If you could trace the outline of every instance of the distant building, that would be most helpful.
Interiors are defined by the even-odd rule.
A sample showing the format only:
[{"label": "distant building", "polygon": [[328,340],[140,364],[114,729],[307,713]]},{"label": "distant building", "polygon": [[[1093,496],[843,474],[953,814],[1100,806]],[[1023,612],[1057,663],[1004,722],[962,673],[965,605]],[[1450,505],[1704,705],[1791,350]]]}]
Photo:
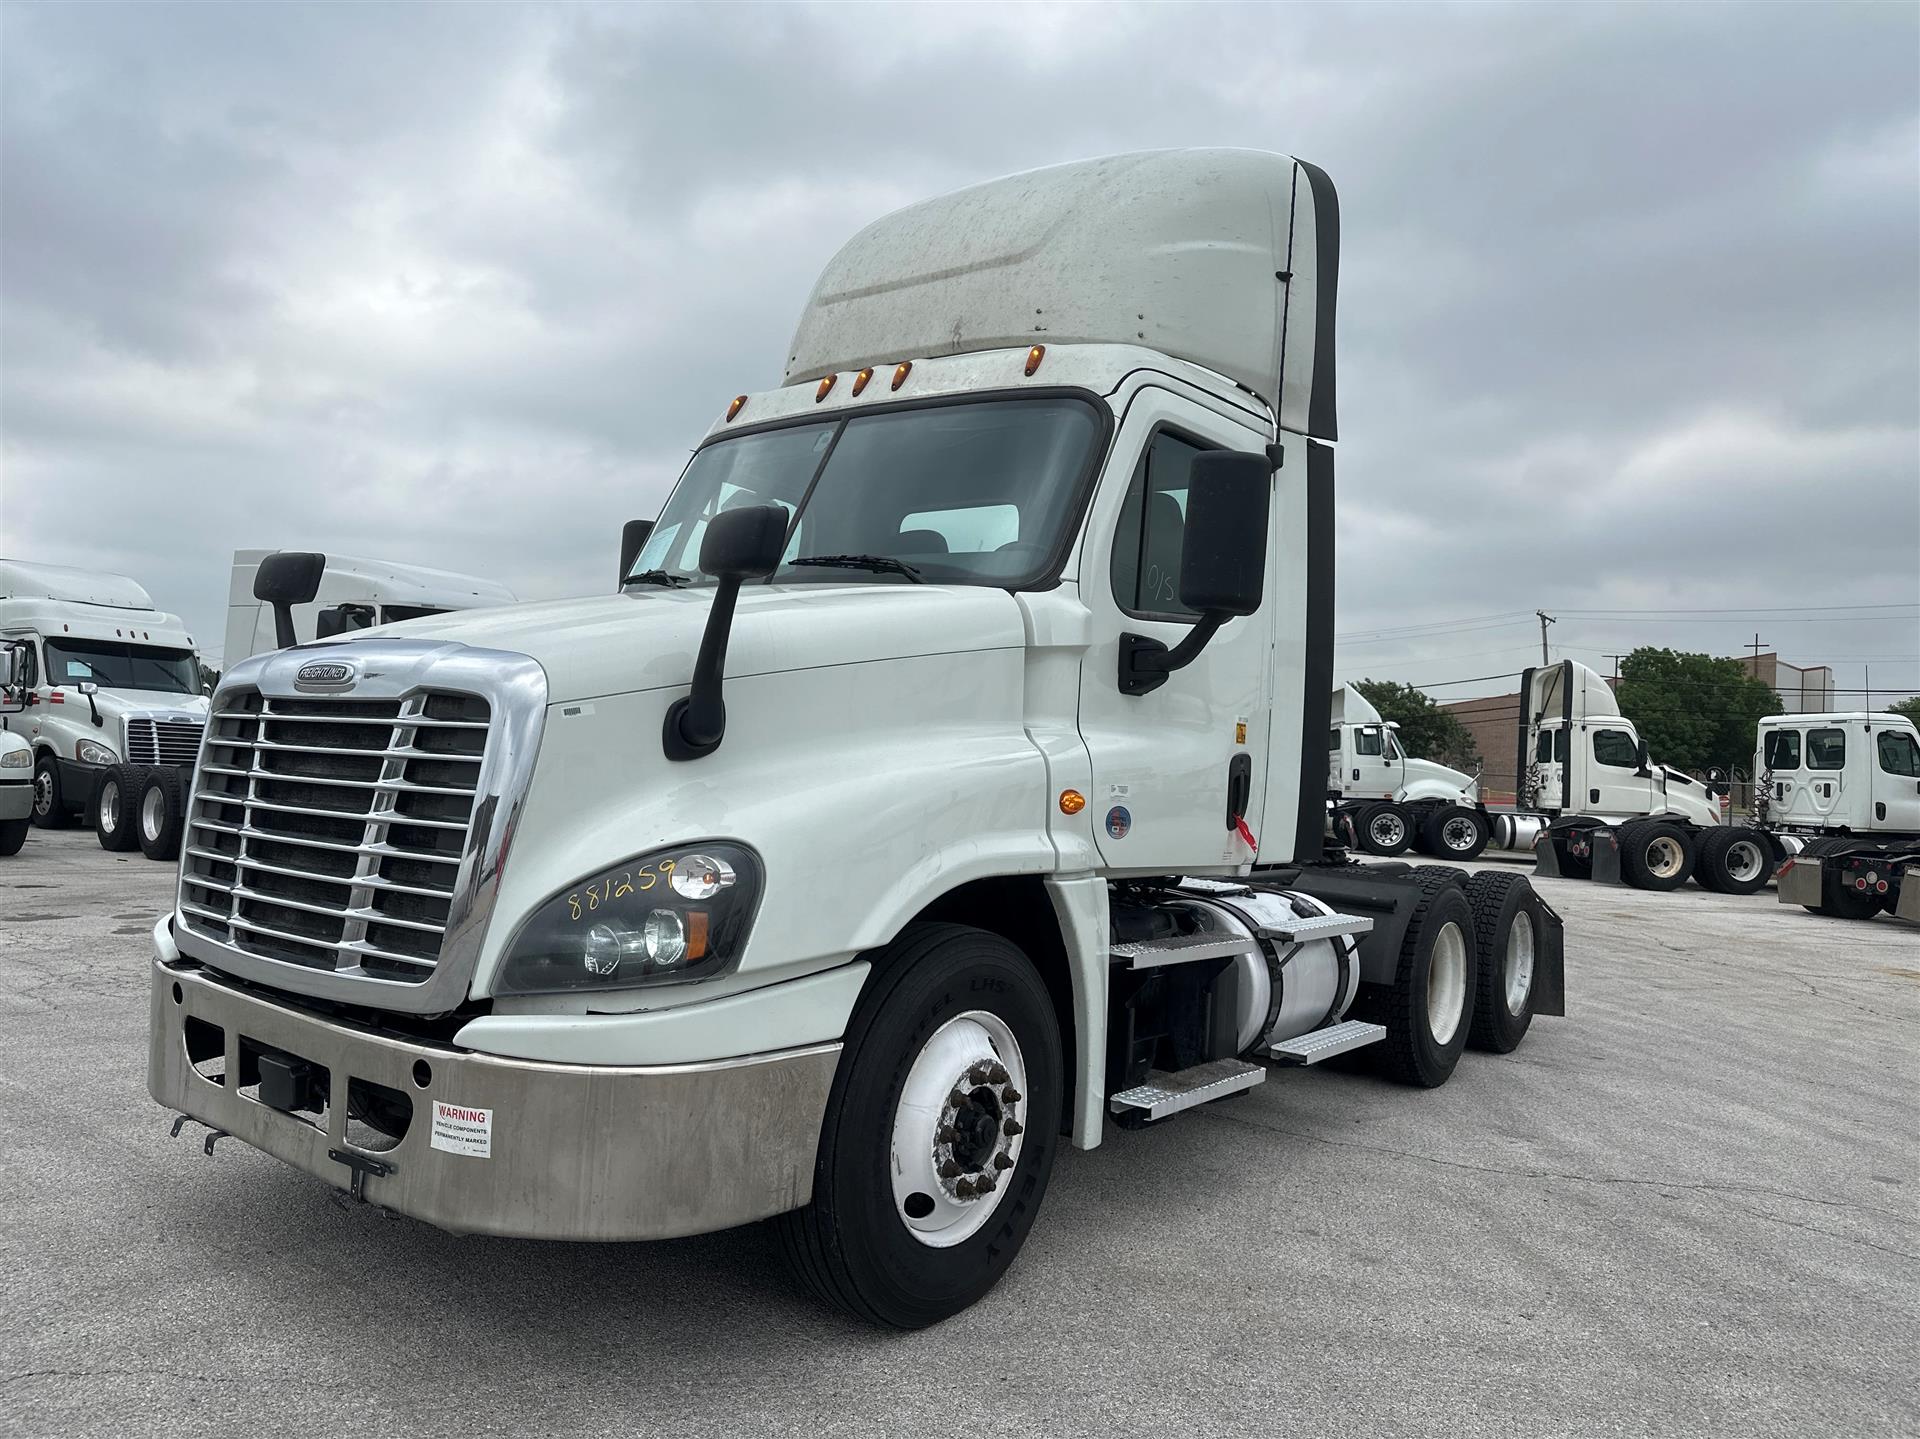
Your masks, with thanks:
[{"label": "distant building", "polygon": [[1769,652],[1742,658],[1750,674],[1769,686],[1788,712],[1804,713],[1833,711],[1834,677],[1831,666],[1823,665],[1800,667],[1781,661],[1776,653]]}]

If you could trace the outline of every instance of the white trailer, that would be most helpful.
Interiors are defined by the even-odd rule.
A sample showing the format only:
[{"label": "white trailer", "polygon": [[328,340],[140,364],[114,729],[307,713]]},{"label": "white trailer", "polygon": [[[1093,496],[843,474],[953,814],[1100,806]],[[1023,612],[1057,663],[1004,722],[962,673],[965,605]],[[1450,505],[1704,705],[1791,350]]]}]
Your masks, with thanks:
[{"label": "white trailer", "polygon": [[1852,712],[1772,716],[1760,722],[1755,759],[1755,826],[1740,831],[1744,845],[1767,847],[1769,858],[1778,863],[1778,900],[1847,919],[1869,919],[1882,912],[1920,922],[1920,733],[1909,719],[1894,713]]},{"label": "white trailer", "polygon": [[[481,577],[377,559],[329,553],[321,556],[322,576],[313,599],[290,609],[297,644],[379,626],[452,612],[515,603],[517,598],[507,586]],[[228,669],[251,656],[282,647],[270,608],[255,596],[254,583],[261,561],[278,551],[246,548],[233,554],[223,664]]]},{"label": "white trailer", "polygon": [[1491,821],[1479,795],[1478,780],[1452,768],[1407,754],[1396,730],[1352,684],[1344,684],[1333,693],[1329,735],[1329,815],[1334,834],[1347,844],[1377,855],[1396,856],[1412,848],[1437,857],[1469,861],[1484,852],[1491,834]]},{"label": "white trailer", "polygon": [[[1444,1083],[1468,1043],[1510,1051],[1536,1015],[1564,1012],[1560,923],[1520,875],[1323,862],[1327,704],[1332,686],[1335,192],[1319,169],[1249,150],[1125,155],[1042,170],[917,205],[867,227],[829,263],[802,315],[780,387],[725,404],[614,595],[447,615],[253,658],[224,674],[195,790],[176,908],[155,927],[149,1086],[156,1101],[374,1203],[455,1230],[594,1241],[676,1236],[774,1217],[797,1270],[821,1297],[877,1324],[924,1326],[978,1299],[1014,1259],[1037,1216],[1059,1147],[1099,1145],[1107,1124],[1148,1125],[1352,1048],[1411,1085]],[[259,589],[278,608],[312,596],[299,566],[266,561]]]}]

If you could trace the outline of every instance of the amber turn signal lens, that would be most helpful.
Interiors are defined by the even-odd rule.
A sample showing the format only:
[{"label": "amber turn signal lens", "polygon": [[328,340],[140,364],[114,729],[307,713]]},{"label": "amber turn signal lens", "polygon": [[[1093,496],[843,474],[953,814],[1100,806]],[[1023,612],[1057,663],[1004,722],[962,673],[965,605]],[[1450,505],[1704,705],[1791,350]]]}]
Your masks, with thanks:
[{"label": "amber turn signal lens", "polygon": [[823,401],[832,390],[838,376],[831,374],[821,380],[816,393],[816,403]]},{"label": "amber turn signal lens", "polygon": [[855,397],[859,397],[872,378],[874,371],[870,366],[859,371],[855,378],[851,393]]},{"label": "amber turn signal lens", "polygon": [[1024,374],[1031,377],[1038,369],[1045,355],[1045,345],[1035,345],[1030,350],[1025,365]]},{"label": "amber turn signal lens", "polygon": [[901,362],[895,370],[890,389],[897,391],[907,379],[912,369],[912,362]]},{"label": "amber turn signal lens", "polygon": [[1058,803],[1062,813],[1069,815],[1077,814],[1084,809],[1086,802],[1085,796],[1077,790],[1067,789],[1061,792]]},{"label": "amber turn signal lens", "polygon": [[748,395],[740,395],[731,402],[726,412],[726,422],[732,422],[743,408],[748,399]]},{"label": "amber turn signal lens", "polygon": [[693,910],[686,913],[687,961],[702,959],[707,954],[710,930],[710,917],[708,912],[703,910]]}]

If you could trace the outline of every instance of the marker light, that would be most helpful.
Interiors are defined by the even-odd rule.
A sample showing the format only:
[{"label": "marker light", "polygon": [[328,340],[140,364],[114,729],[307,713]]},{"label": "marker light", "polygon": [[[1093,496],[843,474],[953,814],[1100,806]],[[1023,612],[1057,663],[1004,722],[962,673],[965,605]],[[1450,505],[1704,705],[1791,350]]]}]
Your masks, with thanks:
[{"label": "marker light", "polygon": [[708,854],[690,854],[681,858],[671,872],[670,885],[676,893],[687,899],[704,901],[734,884],[736,877],[733,868],[723,859]]},{"label": "marker light", "polygon": [[1040,366],[1045,354],[1045,345],[1035,345],[1029,351],[1024,370],[1025,375],[1032,376]]},{"label": "marker light", "polygon": [[743,394],[735,398],[730,404],[726,412],[726,422],[732,422],[742,410],[749,396]]},{"label": "marker light", "polygon": [[1080,792],[1071,788],[1061,791],[1058,802],[1062,814],[1073,815],[1079,813],[1084,809],[1086,802],[1085,796]]},{"label": "marker light", "polygon": [[855,398],[860,396],[872,378],[874,372],[871,366],[860,370],[856,376],[851,393]]},{"label": "marker light", "polygon": [[838,375],[830,374],[821,380],[816,393],[816,403],[823,401],[832,390]]},{"label": "marker light", "polygon": [[913,367],[911,361],[901,363],[896,367],[890,388],[895,391],[899,390],[910,374]]}]

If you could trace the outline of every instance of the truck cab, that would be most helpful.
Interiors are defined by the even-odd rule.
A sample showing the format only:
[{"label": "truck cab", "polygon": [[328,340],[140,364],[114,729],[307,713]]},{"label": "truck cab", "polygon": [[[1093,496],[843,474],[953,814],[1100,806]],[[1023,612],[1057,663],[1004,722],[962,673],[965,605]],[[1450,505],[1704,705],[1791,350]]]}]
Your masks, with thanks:
[{"label": "truck cab", "polygon": [[1755,817],[1768,839],[1788,856],[1780,868],[1779,901],[1842,918],[1864,920],[1883,912],[1920,922],[1920,733],[1909,719],[1894,713],[1781,714],[1760,721],[1755,758]]}]

